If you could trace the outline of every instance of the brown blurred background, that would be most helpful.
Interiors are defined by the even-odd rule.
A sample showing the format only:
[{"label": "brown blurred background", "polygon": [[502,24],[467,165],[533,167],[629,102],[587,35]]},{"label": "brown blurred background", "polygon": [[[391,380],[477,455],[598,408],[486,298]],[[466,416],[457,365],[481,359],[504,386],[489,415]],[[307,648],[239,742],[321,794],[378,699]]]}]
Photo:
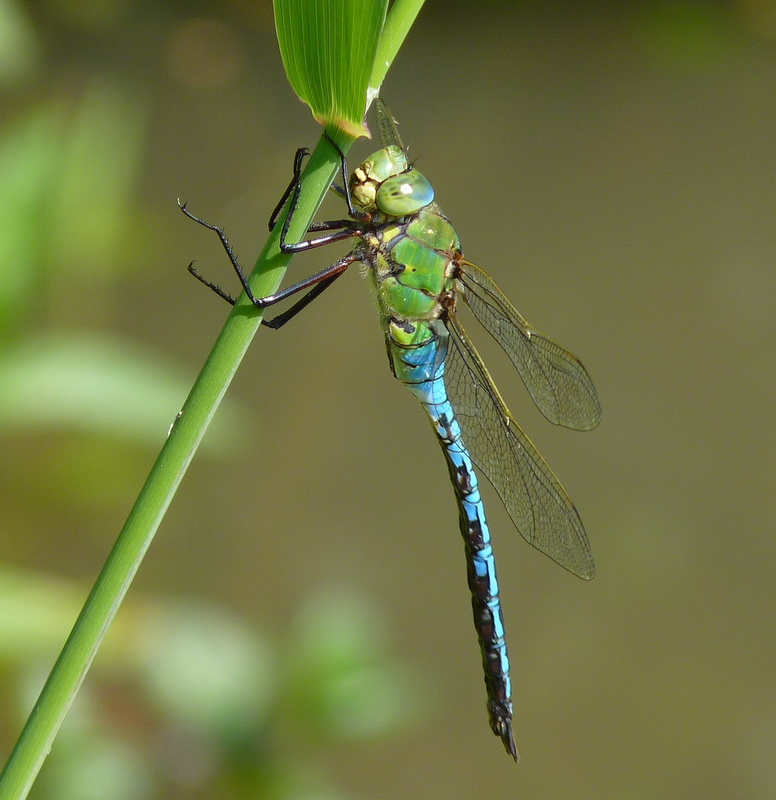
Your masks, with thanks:
[{"label": "brown blurred background", "polygon": [[[524,763],[515,767],[488,729],[455,506],[443,461],[420,407],[390,375],[372,301],[355,269],[280,333],[262,330],[235,380],[221,422],[196,458],[139,573],[123,614],[167,602],[211,605],[265,639],[282,664],[304,609],[327,602],[372,609],[387,670],[407,675],[401,722],[361,736],[305,740],[304,724],[268,734],[278,761],[304,767],[317,789],[238,780],[235,760],[184,736],[137,705],[132,678],[99,662],[86,684],[103,685],[92,701],[152,765],[147,782],[123,792],[107,778],[93,797],[565,798],[751,800],[776,796],[775,475],[776,471],[776,5],[772,2],[488,2],[475,5],[429,0],[382,88],[412,158],[434,184],[439,203],[458,229],[467,257],[488,271],[531,323],[583,358],[605,407],[602,427],[587,435],[551,428],[536,411],[499,349],[471,325],[492,372],[515,415],[573,496],[589,532],[599,572],[592,584],[579,581],[524,544],[493,494],[487,493],[512,659],[517,743]],[[0,535],[6,619],[31,611],[12,605],[30,586],[43,614],[67,592],[70,604],[39,642],[14,655],[20,633],[1,633],[0,745],[6,757],[31,702],[30,671],[45,675],[229,309],[185,273],[189,261],[228,288],[236,284],[215,236],[183,218],[175,203],[179,196],[195,213],[224,226],[240,258],[250,267],[264,240],[267,218],[288,180],[296,146],[314,146],[320,131],[284,81],[269,2],[6,1],[0,5],[0,266],[3,356],[0,374]],[[302,277],[339,256],[337,248],[293,260],[290,276]],[[64,797],[45,770],[36,797]],[[363,141],[351,153],[354,162],[375,148]],[[242,767],[250,773],[259,751],[247,749]],[[322,213],[343,214],[335,197]]]}]

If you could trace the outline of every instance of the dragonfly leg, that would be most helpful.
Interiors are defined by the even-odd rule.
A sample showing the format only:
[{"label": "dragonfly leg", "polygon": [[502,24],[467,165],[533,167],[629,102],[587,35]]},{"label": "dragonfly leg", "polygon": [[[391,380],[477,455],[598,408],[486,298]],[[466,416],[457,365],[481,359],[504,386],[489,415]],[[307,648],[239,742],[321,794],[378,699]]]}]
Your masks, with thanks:
[{"label": "dragonfly leg", "polygon": [[[274,294],[261,298],[249,297],[254,305],[258,308],[266,308],[284,300],[302,291],[312,288],[314,290],[302,298],[281,317],[287,316],[286,322],[313,300],[353,263],[361,259],[360,251],[354,251],[310,276],[287,287]],[[323,289],[315,291],[322,282],[326,284]],[[282,324],[274,327],[280,327]]]},{"label": "dragonfly leg", "polygon": [[348,178],[349,172],[346,157],[344,153],[337,143],[326,132],[322,135],[327,139],[337,152],[340,158],[342,179],[343,183],[342,187],[337,186],[333,186],[336,192],[345,199],[348,206],[348,212],[353,219],[364,221],[367,217],[364,212],[360,212],[354,207],[350,190],[350,184]]},{"label": "dragonfly leg", "polygon": [[[253,305],[260,309],[272,306],[300,292],[310,289],[311,290],[286,311],[271,320],[262,320],[262,324],[275,329],[279,329],[325,291],[353,262],[360,260],[360,252],[356,250],[310,276],[272,295],[257,299],[251,289],[246,276],[223,230],[219,227],[206,222],[192,214],[187,208],[185,204],[179,203],[180,208],[186,216],[210,230],[216,232],[239,279],[243,289]],[[192,261],[187,268],[191,274],[220,297],[234,306],[236,300],[219,286],[203,277],[194,267]]]},{"label": "dragonfly leg", "polygon": [[298,186],[302,171],[302,167],[304,160],[309,154],[309,149],[305,148],[299,148],[296,153],[294,160],[293,177],[273,211],[268,222],[269,232],[273,231],[279,216],[288,199]]},{"label": "dragonfly leg", "polygon": [[236,299],[223,290],[220,286],[204,278],[193,266],[194,262],[192,260],[189,264],[187,269],[194,277],[231,305],[235,305]]},{"label": "dragonfly leg", "polygon": [[332,183],[330,189],[336,193],[340,198],[346,200],[347,196],[347,192],[343,187],[336,183]]},{"label": "dragonfly leg", "polygon": [[[253,304],[261,308],[265,306],[257,305],[258,301],[252,293],[245,274],[240,265],[222,228],[207,222],[193,215],[187,208],[186,204],[178,201],[181,211],[189,218],[206,228],[216,233],[236,273],[245,292]],[[234,305],[234,299],[229,295],[221,290],[218,286],[203,278],[193,267],[193,262],[189,266],[189,271],[199,280],[224,299]]]},{"label": "dragonfly leg", "polygon": [[[291,197],[291,204],[288,215],[284,221],[280,239],[279,248],[284,253],[293,253],[311,248],[310,242],[305,241],[294,243],[287,242],[288,231],[298,202],[300,191],[300,182],[304,160],[309,156],[309,149],[300,147],[295,154],[293,172],[293,176],[291,180],[269,218],[268,225],[270,232],[274,230],[282,210]],[[326,222],[315,222],[308,228],[308,232],[341,229],[350,225],[352,220],[338,220]],[[319,243],[311,246],[318,246],[345,238],[350,238],[351,234],[339,235],[332,237],[319,237]]]},{"label": "dragonfly leg", "polygon": [[[349,212],[353,219],[313,222],[308,228],[306,232],[334,231],[323,236],[292,242],[288,242],[288,233],[300,198],[302,165],[308,151],[303,148],[297,151],[294,162],[294,175],[281,200],[273,212],[270,222],[270,231],[274,228],[281,210],[290,197],[289,209],[282,227],[279,244],[279,249],[286,254],[298,253],[346,239],[360,236],[362,231],[358,221],[363,221],[365,215],[358,213],[353,206],[348,187],[342,191],[348,203]],[[324,136],[339,153],[343,178],[347,187],[347,164],[343,151],[325,132]],[[337,187],[338,194],[341,187]]]},{"label": "dragonfly leg", "polygon": [[332,274],[317,284],[306,294],[286,311],[279,315],[269,320],[262,320],[262,324],[267,326],[274,330],[278,330],[294,317],[329,287],[345,271],[345,267],[340,271]]}]

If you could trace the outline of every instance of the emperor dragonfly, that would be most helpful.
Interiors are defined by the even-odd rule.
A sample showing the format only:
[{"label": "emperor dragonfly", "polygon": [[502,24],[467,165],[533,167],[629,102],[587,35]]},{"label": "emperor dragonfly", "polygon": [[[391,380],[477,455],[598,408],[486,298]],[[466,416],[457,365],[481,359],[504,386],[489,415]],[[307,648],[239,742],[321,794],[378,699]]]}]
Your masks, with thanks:
[{"label": "emperor dragonfly", "polygon": [[[374,285],[392,373],[418,398],[429,417],[443,451],[459,508],[460,527],[466,550],[468,582],[482,656],[491,728],[502,740],[509,755],[519,761],[513,735],[509,662],[491,539],[474,466],[492,483],[520,533],[530,544],[579,577],[591,580],[596,569],[581,518],[562,485],[511,415],[456,313],[461,300],[510,357],[537,407],[550,422],[577,430],[590,430],[600,423],[601,409],[592,381],[580,360],[529,325],[485,272],[464,258],[457,233],[435,203],[433,189],[427,179],[409,164],[392,116],[378,98],[376,108],[382,148],[364,161],[349,178],[345,157],[331,140],[341,159],[344,186],[336,189],[347,201],[350,218],[312,223],[307,234],[326,233],[294,243],[286,239],[299,196],[302,165],[308,150],[297,150],[293,179],[270,218],[270,231],[291,198],[280,240],[280,250],[292,254],[354,237],[361,240],[348,255],[312,276],[264,299],[255,297],[222,229],[196,218],[182,205],[185,214],[218,234],[249,300],[260,310],[302,291],[310,290],[284,313],[263,323],[279,329],[334,282],[352,263],[362,262]],[[191,273],[232,305],[236,301],[215,284],[200,276],[190,263]]]}]

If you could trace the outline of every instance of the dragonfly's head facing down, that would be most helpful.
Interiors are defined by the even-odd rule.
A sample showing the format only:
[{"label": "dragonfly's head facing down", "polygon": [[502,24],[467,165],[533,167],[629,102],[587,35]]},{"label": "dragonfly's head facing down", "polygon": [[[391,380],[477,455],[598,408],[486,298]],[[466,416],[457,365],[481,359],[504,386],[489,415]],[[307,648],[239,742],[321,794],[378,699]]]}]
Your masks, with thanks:
[{"label": "dragonfly's head facing down", "polygon": [[353,172],[350,183],[351,194],[354,204],[366,212],[373,213],[378,211],[390,217],[401,217],[413,214],[434,201],[434,191],[428,180],[422,174],[409,167],[404,150],[394,144],[374,153]]}]

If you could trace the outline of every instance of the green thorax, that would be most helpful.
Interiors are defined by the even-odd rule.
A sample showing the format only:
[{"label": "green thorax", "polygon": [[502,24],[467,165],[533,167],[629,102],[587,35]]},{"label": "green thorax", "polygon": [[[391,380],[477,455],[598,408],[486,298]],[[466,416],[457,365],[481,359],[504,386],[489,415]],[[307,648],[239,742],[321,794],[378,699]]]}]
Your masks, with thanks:
[{"label": "green thorax", "polygon": [[453,283],[452,264],[460,255],[460,242],[453,227],[434,202],[433,188],[423,175],[410,167],[402,148],[392,145],[373,154],[354,171],[350,184],[354,204],[369,216],[371,224],[365,227],[364,239],[366,246],[365,259],[375,283],[383,323],[391,340],[398,344],[416,344],[430,333],[428,325],[404,324],[409,323],[431,322],[441,316],[443,298],[449,294]]}]

